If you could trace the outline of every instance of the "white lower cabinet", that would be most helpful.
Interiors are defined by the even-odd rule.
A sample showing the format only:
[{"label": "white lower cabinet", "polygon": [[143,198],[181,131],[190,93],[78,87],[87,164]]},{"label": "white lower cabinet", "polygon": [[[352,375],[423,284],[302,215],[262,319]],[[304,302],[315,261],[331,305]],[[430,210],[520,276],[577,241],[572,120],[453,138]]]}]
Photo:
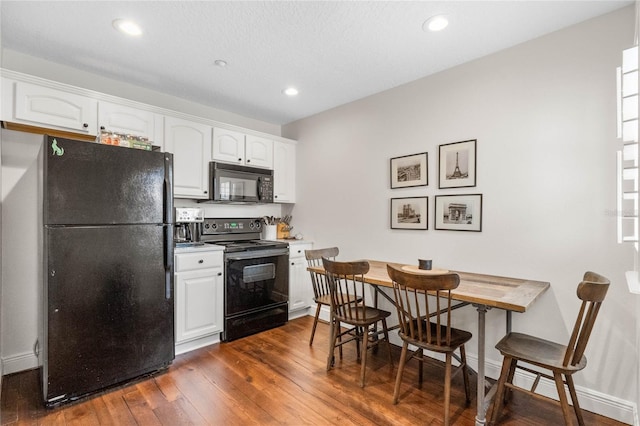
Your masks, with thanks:
[{"label": "white lower cabinet", "polygon": [[312,243],[299,243],[295,242],[290,244],[289,248],[290,252],[289,258],[290,262],[289,281],[289,306],[290,318],[298,316],[306,315],[307,309],[311,304],[313,297],[313,291],[309,272],[307,270],[307,264],[305,256],[305,250],[309,250],[313,248]]},{"label": "white lower cabinet", "polygon": [[219,341],[219,335],[223,330],[224,277],[223,270],[223,252],[219,250],[211,251],[200,250],[196,251],[175,254],[175,332],[176,354],[183,353]]}]

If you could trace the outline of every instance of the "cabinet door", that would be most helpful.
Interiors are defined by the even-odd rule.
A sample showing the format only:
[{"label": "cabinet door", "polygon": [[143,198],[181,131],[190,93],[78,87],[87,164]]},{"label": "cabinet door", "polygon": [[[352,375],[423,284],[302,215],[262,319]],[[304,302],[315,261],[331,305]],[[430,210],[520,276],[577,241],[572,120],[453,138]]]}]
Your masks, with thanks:
[{"label": "cabinet door", "polygon": [[176,325],[175,338],[178,343],[198,338],[223,331],[223,279],[222,268],[209,269],[177,273],[175,282],[176,288],[175,299]]},{"label": "cabinet door", "polygon": [[53,127],[93,135],[97,135],[97,101],[90,98],[42,86],[20,82],[15,82],[15,103],[14,118],[18,121],[26,122],[44,127]]},{"label": "cabinet door", "polygon": [[245,160],[245,135],[244,133],[218,128],[213,128],[213,135],[212,154],[211,158],[215,161],[219,161],[236,164],[244,164]]},{"label": "cabinet door", "polygon": [[296,145],[279,141],[274,141],[274,202],[287,203],[295,203],[296,159]]},{"label": "cabinet door", "polygon": [[313,291],[309,273],[307,267],[306,259],[304,255],[304,251],[312,248],[312,244],[292,244],[290,247],[290,258],[289,303],[289,311],[295,311],[301,309],[305,309],[310,306],[313,296]]},{"label": "cabinet door", "polygon": [[181,198],[207,199],[209,187],[208,165],[211,154],[211,127],[206,125],[168,116],[165,119],[165,130],[164,134],[165,150],[174,154],[174,197]]},{"label": "cabinet door", "polygon": [[245,157],[246,155],[245,165],[250,166],[271,169],[273,168],[273,141],[269,139],[251,135],[246,135],[245,140]]},{"label": "cabinet door", "polygon": [[118,133],[129,134],[148,138],[151,142],[155,142],[155,114],[152,112],[112,103],[108,102],[100,101],[98,105],[98,118],[100,130],[112,131]]}]

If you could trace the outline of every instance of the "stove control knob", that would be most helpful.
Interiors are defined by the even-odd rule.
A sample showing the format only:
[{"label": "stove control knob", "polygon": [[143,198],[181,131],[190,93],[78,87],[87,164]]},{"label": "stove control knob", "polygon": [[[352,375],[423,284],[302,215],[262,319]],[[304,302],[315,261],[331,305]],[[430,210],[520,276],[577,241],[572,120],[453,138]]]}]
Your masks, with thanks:
[{"label": "stove control knob", "polygon": [[210,225],[207,223],[205,223],[204,226],[205,229],[209,229]]},{"label": "stove control knob", "polygon": [[249,225],[250,228],[253,229],[255,225],[254,222],[251,222]]},{"label": "stove control knob", "polygon": [[211,226],[211,228],[215,230],[216,228],[217,230],[218,225],[215,223],[214,222]]}]

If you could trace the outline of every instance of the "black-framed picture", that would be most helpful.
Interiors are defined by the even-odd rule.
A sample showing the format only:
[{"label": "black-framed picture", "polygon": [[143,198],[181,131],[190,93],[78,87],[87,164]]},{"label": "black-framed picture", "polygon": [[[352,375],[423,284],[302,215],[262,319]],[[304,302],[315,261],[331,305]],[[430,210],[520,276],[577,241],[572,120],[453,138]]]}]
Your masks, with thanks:
[{"label": "black-framed picture", "polygon": [[471,187],[476,186],[476,139],[447,144],[439,145],[439,189],[448,188]]},{"label": "black-framed picture", "polygon": [[445,195],[435,196],[435,212],[434,229],[439,230],[472,231],[481,232],[482,228],[482,194],[465,194],[461,195]]},{"label": "black-framed picture", "polygon": [[428,153],[422,153],[392,158],[390,159],[390,167],[391,189],[397,188],[421,186],[428,186]]},{"label": "black-framed picture", "polygon": [[428,197],[405,197],[403,198],[391,198],[391,202],[390,215],[391,229],[413,229],[424,230],[428,229]]}]

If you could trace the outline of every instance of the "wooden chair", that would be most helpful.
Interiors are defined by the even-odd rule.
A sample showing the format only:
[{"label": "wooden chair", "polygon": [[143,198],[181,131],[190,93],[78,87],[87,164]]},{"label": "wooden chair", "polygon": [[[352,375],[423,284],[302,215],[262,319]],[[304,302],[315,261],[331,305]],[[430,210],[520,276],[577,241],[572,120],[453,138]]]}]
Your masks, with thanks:
[{"label": "wooden chair", "polygon": [[[366,306],[366,291],[363,276],[370,269],[367,261],[341,262],[333,261],[327,258],[323,258],[323,264],[330,290],[332,323],[329,352],[327,362],[327,372],[333,367],[335,345],[341,346],[352,340],[356,341],[357,356],[361,363],[360,386],[364,388],[365,382],[366,361],[368,349],[375,347],[382,341],[376,332],[370,343],[369,334],[369,328],[379,322],[382,322],[383,335],[388,347],[390,364],[393,365],[393,361],[389,339],[386,318],[390,316],[390,312],[372,307]],[[350,338],[338,342],[338,338],[341,334],[341,323],[353,326],[355,334]],[[362,351],[359,350],[362,342]]]},{"label": "wooden chair", "polygon": [[[565,424],[573,424],[567,398],[564,388],[564,382],[568,387],[576,416],[580,425],[585,425],[572,378],[574,373],[585,368],[587,361],[584,353],[599,310],[607,292],[610,281],[601,275],[587,271],[577,288],[577,297],[583,301],[567,346],[525,334],[510,332],[495,347],[505,356],[498,384],[491,421],[492,425],[497,422],[504,403],[507,388],[517,390],[541,399],[558,402],[535,392],[541,376],[555,381]],[[530,390],[515,386],[512,382],[516,368],[535,374],[536,378]],[[535,367],[530,368],[518,365],[519,360]],[[548,374],[538,370],[547,370]]]},{"label": "wooden chair", "polygon": [[[451,291],[459,286],[459,276],[454,273],[438,275],[429,275],[409,272],[387,265],[387,271],[393,282],[395,299],[400,325],[399,334],[403,341],[403,346],[394,390],[393,403],[398,404],[400,386],[405,365],[408,360],[415,358],[419,361],[419,380],[422,384],[423,370],[423,363],[431,358],[424,356],[424,350],[445,354],[444,413],[444,425],[450,425],[450,390],[452,377],[462,372],[464,380],[466,403],[470,403],[470,389],[464,344],[472,338],[472,333],[451,327],[452,298]],[[454,352],[459,349],[460,355],[460,363],[452,375],[452,359]],[[409,344],[418,348],[410,354],[408,350]],[[434,298],[427,297],[430,291]]]},{"label": "wooden chair", "polygon": [[[309,345],[312,345],[319,318],[319,316],[322,306],[330,307],[331,301],[328,284],[324,273],[317,273],[310,271],[314,294],[314,300],[316,303],[316,310]],[[322,257],[326,257],[334,261],[340,250],[336,247],[335,247],[321,249],[309,250],[304,251],[308,266],[322,266]]]}]

